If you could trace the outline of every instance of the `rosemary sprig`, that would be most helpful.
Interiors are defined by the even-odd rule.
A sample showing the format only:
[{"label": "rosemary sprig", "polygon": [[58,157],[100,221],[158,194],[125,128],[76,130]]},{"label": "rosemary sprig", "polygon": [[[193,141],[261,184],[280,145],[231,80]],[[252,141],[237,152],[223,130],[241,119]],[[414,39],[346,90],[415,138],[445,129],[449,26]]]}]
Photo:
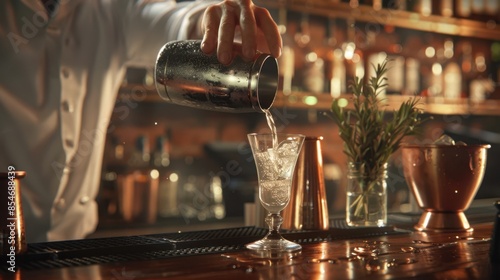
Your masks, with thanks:
[{"label": "rosemary sprig", "polygon": [[375,76],[370,78],[365,85],[360,77],[355,77],[350,87],[353,93],[353,110],[347,110],[339,104],[340,99],[334,99],[331,106],[332,118],[339,128],[339,134],[344,143],[344,152],[348,158],[349,162],[356,163],[360,168],[359,173],[366,178],[375,180],[383,171],[384,166],[388,161],[390,156],[397,150],[402,139],[406,136],[413,135],[416,127],[423,121],[420,117],[421,111],[418,107],[420,99],[413,96],[400,105],[399,109],[394,111],[390,120],[386,119],[382,104],[383,100],[379,95],[387,85],[387,79],[384,75],[387,71],[388,59],[374,67]]}]

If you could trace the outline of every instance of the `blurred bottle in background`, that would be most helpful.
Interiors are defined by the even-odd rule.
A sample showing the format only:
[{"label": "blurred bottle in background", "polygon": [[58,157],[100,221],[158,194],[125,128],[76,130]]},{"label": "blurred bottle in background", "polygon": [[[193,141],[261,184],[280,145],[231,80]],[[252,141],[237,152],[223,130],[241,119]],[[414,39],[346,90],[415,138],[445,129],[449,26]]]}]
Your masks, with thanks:
[{"label": "blurred bottle in background", "polygon": [[177,205],[178,197],[178,189],[179,175],[173,168],[170,156],[171,147],[168,132],[167,135],[161,135],[157,137],[156,144],[152,159],[152,166],[159,171],[158,207],[158,215],[163,218],[170,217],[175,217],[179,215],[178,204]]},{"label": "blurred bottle in background", "polygon": [[141,135],[137,137],[135,149],[129,161],[128,170],[124,175],[118,177],[118,190],[120,208],[123,219],[128,222],[132,222],[152,224],[156,222],[157,217],[158,199],[157,200],[159,181],[159,170],[150,167],[150,157],[151,159],[149,138],[145,135]]}]

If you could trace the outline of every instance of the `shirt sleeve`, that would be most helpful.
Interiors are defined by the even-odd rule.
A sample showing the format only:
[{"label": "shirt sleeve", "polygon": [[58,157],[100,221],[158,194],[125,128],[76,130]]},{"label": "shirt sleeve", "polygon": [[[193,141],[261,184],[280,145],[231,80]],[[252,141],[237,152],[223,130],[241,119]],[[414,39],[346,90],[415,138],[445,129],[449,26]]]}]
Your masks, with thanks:
[{"label": "shirt sleeve", "polygon": [[176,40],[197,39],[201,39],[202,34],[201,27],[201,21],[206,7],[220,1],[202,0],[177,2],[173,0],[169,1],[139,1],[130,1],[124,12],[124,17],[120,19],[123,27],[123,35],[126,51],[128,65],[144,67],[153,67],[159,50],[167,42]]}]

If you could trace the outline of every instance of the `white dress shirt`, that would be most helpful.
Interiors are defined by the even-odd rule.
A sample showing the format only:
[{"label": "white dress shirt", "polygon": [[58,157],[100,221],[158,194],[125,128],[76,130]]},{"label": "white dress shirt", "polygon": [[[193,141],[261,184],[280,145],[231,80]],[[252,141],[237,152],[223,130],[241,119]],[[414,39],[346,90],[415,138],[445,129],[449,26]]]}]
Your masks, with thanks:
[{"label": "white dress shirt", "polygon": [[95,230],[98,219],[95,199],[99,189],[103,150],[109,122],[119,87],[122,81],[127,64],[153,66],[159,50],[167,41],[192,37],[199,26],[202,13],[207,5],[214,2],[203,0],[193,2],[121,0],[59,0],[60,5],[50,19],[40,0],[1,0],[0,8],[0,172],[6,172],[9,165],[26,172],[26,177],[21,180],[22,201],[28,242],[36,242],[83,238]]}]

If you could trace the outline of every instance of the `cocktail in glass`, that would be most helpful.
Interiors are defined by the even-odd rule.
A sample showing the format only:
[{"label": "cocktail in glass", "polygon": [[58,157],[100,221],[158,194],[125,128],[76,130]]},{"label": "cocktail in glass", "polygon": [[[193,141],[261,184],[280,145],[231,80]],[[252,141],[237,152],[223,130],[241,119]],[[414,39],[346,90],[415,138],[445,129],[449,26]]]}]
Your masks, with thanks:
[{"label": "cocktail in glass", "polygon": [[251,147],[257,170],[259,189],[259,198],[262,205],[269,212],[265,220],[269,227],[269,233],[262,239],[246,245],[246,248],[256,251],[273,253],[286,252],[294,252],[302,250],[299,244],[284,239],[278,231],[283,221],[280,212],[289,204],[293,176],[296,162],[304,140],[304,135],[296,134],[261,134],[253,133],[248,135],[249,142]]}]

